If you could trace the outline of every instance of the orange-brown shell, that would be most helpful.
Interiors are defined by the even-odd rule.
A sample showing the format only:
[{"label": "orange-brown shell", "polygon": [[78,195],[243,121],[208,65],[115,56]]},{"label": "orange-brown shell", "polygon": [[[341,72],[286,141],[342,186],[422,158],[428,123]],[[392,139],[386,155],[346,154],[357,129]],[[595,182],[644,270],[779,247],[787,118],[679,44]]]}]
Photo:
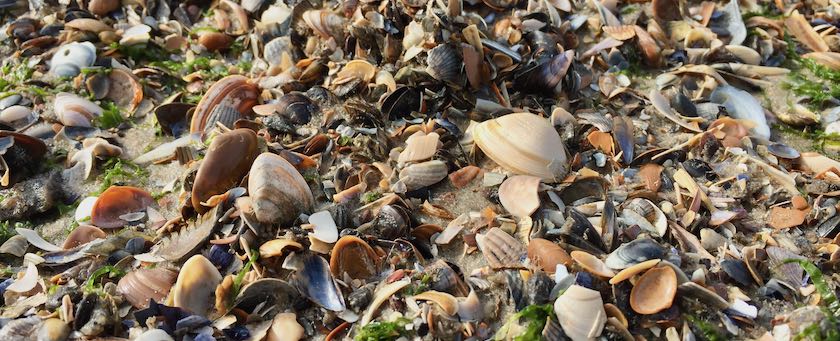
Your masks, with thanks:
[{"label": "orange-brown shell", "polygon": [[260,92],[259,88],[245,77],[240,75],[230,75],[219,80],[211,86],[199,102],[196,108],[191,122],[190,129],[191,133],[201,132],[203,134],[214,108],[221,104],[229,106],[236,109],[242,115],[249,115],[253,108],[258,102]]},{"label": "orange-brown shell", "polygon": [[194,209],[199,213],[207,212],[208,208],[200,204],[206,201],[212,196],[224,193],[229,189],[236,186],[248,172],[258,153],[257,135],[251,130],[245,129],[236,129],[220,135],[215,138],[209,147],[205,158],[200,165],[196,175],[191,194],[191,201]]},{"label": "orange-brown shell", "polygon": [[573,261],[572,259],[566,251],[556,243],[540,238],[534,238],[529,243],[527,249],[529,258],[533,264],[540,267],[547,273],[554,273],[558,264],[570,265]]},{"label": "orange-brown shell", "polygon": [[80,245],[82,245],[96,239],[103,239],[107,237],[106,233],[97,227],[88,225],[80,225],[69,234],[61,247],[65,249],[70,249]]},{"label": "orange-brown shell", "polygon": [[379,257],[371,247],[363,240],[357,237],[348,235],[343,237],[338,240],[333,249],[330,259],[330,269],[334,276],[341,279],[345,272],[353,279],[367,279],[376,273],[378,267]]},{"label": "orange-brown shell", "polygon": [[151,195],[146,191],[137,187],[127,186],[111,186],[101,194],[94,205],[91,215],[91,223],[97,227],[102,228],[116,228],[124,226],[127,222],[119,217],[123,215],[144,210],[155,202]]},{"label": "orange-brown shell", "polygon": [[133,111],[140,103],[144,98],[143,86],[137,80],[134,75],[126,71],[117,69],[113,69],[108,76],[109,82],[108,92],[106,98],[111,100],[120,107]]},{"label": "orange-brown shell", "polygon": [[630,305],[635,312],[642,314],[653,314],[668,308],[672,305],[677,289],[677,279],[675,271],[670,267],[664,266],[649,270],[640,277],[631,291],[630,300]]},{"label": "orange-brown shell", "polygon": [[160,303],[167,296],[178,275],[177,273],[167,269],[158,267],[150,269],[139,269],[128,273],[118,282],[117,291],[123,295],[135,308],[144,308],[148,306],[150,298]]},{"label": "orange-brown shell", "polygon": [[209,51],[215,51],[224,50],[228,48],[233,42],[233,38],[224,33],[218,32],[206,32],[199,35],[198,40],[199,44],[203,46]]}]

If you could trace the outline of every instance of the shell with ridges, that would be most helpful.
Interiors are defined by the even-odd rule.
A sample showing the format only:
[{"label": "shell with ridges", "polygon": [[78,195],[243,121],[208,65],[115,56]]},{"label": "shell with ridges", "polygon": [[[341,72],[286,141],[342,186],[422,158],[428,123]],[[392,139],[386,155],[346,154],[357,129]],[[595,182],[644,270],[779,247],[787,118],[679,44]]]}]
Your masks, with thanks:
[{"label": "shell with ridges", "polygon": [[254,212],[259,222],[285,224],[293,222],[301,213],[307,213],[311,212],[315,201],[311,191],[303,176],[287,161],[279,155],[268,153],[263,153],[256,158],[251,168],[248,183],[248,190],[251,197]]}]

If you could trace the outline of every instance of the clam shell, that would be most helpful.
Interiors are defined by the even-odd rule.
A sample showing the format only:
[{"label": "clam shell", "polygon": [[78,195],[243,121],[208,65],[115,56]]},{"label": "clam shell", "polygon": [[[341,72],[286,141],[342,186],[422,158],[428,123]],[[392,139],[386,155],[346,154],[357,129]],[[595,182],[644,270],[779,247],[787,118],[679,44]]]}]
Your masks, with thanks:
[{"label": "clam shell", "polygon": [[528,217],[536,211],[540,205],[540,200],[538,194],[541,179],[537,177],[525,175],[517,175],[507,179],[500,185],[498,193],[500,202],[512,215],[518,218]]},{"label": "clam shell", "polygon": [[343,31],[346,24],[344,18],[328,10],[312,10],[303,13],[302,18],[306,24],[322,38],[325,39],[333,38],[337,41],[342,41]]},{"label": "clam shell", "polygon": [[202,316],[206,316],[208,312],[214,305],[214,297],[216,288],[222,280],[222,276],[217,269],[208,259],[201,255],[195,255],[186,261],[181,268],[176,281],[172,288],[169,299],[173,306],[185,309],[191,312]]},{"label": "clam shell", "polygon": [[768,266],[774,278],[775,278],[783,282],[791,288],[797,288],[801,287],[804,270],[799,264],[793,263],[784,263],[788,259],[807,259],[791,251],[777,246],[769,246],[765,248],[768,259]]},{"label": "clam shell", "polygon": [[497,227],[493,227],[486,234],[475,236],[478,244],[488,264],[494,268],[519,268],[523,266],[523,262],[527,254],[525,247],[517,240],[507,233]]},{"label": "clam shell", "polygon": [[38,119],[38,115],[31,109],[27,107],[19,105],[12,105],[0,111],[0,123],[6,124],[13,128],[18,129],[26,127],[33,123]]},{"label": "clam shell", "polygon": [[571,265],[573,260],[565,250],[557,244],[548,240],[539,238],[534,238],[529,243],[527,248],[528,256],[533,264],[541,268],[547,273],[552,274],[555,272],[558,265]]},{"label": "clam shell", "polygon": [[660,259],[666,256],[666,250],[652,239],[643,238],[634,240],[628,243],[623,244],[606,257],[605,263],[609,268],[616,269],[624,269],[642,262],[653,259]]},{"label": "clam shell", "polygon": [[770,138],[770,128],[765,117],[762,107],[759,101],[753,97],[750,93],[728,85],[720,85],[714,90],[710,96],[710,101],[724,105],[727,111],[733,118],[750,121],[756,125],[750,130],[754,136],[767,140]]},{"label": "clam shell", "polygon": [[61,77],[73,77],[79,74],[82,68],[90,67],[96,61],[96,48],[92,43],[88,42],[78,43],[80,42],[71,42],[61,46],[54,54],[50,63],[50,72]]},{"label": "clam shell", "polygon": [[840,70],[840,53],[836,52],[812,52],[804,55],[802,57],[814,59],[818,63],[831,69],[836,71]]},{"label": "clam shell", "polygon": [[120,107],[132,112],[140,103],[144,98],[143,87],[131,73],[120,69],[113,69],[108,76],[109,80],[109,88],[106,97]]},{"label": "clam shell", "polygon": [[616,40],[623,41],[631,39],[636,36],[635,29],[630,25],[624,25],[620,26],[603,26],[602,28],[605,33]]},{"label": "clam shell", "polygon": [[231,188],[237,186],[248,171],[257,156],[258,149],[257,136],[253,131],[246,129],[236,129],[218,136],[213,140],[208,149],[206,156],[199,167],[193,184],[191,198],[193,208],[199,213],[207,212],[208,208],[200,203],[207,201],[210,197],[227,192]]},{"label": "clam shell", "polygon": [[144,44],[148,42],[151,38],[150,32],[152,28],[144,24],[138,24],[126,29],[123,33],[119,43],[126,46]]},{"label": "clam shell", "polygon": [[335,245],[331,253],[330,262],[330,270],[335,277],[342,278],[345,273],[351,278],[356,279],[367,279],[376,274],[379,261],[379,257],[371,247],[363,240],[354,236],[343,236]]},{"label": "clam shell", "polygon": [[659,267],[646,271],[637,282],[631,291],[630,298],[630,304],[634,311],[641,314],[654,314],[670,307],[672,304],[677,291],[677,280],[675,271],[669,267]]},{"label": "clam shell", "polygon": [[69,234],[65,240],[62,246],[63,249],[70,249],[89,242],[96,239],[105,239],[108,235],[103,231],[95,226],[85,225],[80,225]]},{"label": "clam shell", "polygon": [[149,305],[149,299],[160,303],[167,296],[176,280],[178,273],[172,271],[164,268],[159,267],[148,269],[138,269],[130,272],[121,278],[117,285],[117,291],[130,303],[136,308],[140,309],[145,308]]},{"label": "clam shell", "polygon": [[142,189],[129,186],[112,186],[100,194],[91,212],[91,223],[95,226],[101,228],[119,228],[129,223],[120,217],[126,214],[142,211],[145,211],[147,207],[152,205],[156,202],[149,193]]},{"label": "clam shell", "polygon": [[259,253],[261,258],[268,258],[278,256],[283,254],[286,250],[293,251],[298,251],[303,250],[303,245],[290,239],[277,239],[266,242],[259,247]]},{"label": "clam shell", "polygon": [[473,135],[476,145],[489,157],[506,169],[514,173],[535,176],[551,182],[558,181],[563,178],[568,170],[568,165],[565,147],[559,135],[551,124],[544,118],[528,113],[514,113],[483,122],[473,128]]},{"label": "clam shell", "polygon": [[601,295],[598,291],[590,289],[577,285],[572,285],[554,302],[554,311],[561,326],[566,335],[573,340],[588,340],[596,338],[600,336],[607,319]]},{"label": "clam shell", "polygon": [[88,10],[92,13],[99,16],[104,16],[113,11],[119,8],[120,4],[120,0],[91,0],[88,4]]},{"label": "clam shell", "polygon": [[448,167],[445,162],[438,160],[433,160],[411,165],[402,169],[399,174],[400,181],[404,184],[409,191],[426,187],[437,183],[447,177],[448,173]]},{"label": "clam shell", "polygon": [[190,132],[194,133],[199,132],[203,135],[206,129],[210,124],[208,122],[215,107],[221,104],[235,108],[238,112],[247,115],[252,111],[252,107],[258,104],[259,92],[259,88],[245,77],[240,75],[233,75],[222,78],[211,86],[199,102],[192,118],[190,128]]},{"label": "clam shell", "polygon": [[794,10],[784,21],[786,27],[794,36],[797,40],[814,52],[829,52],[829,47],[823,38],[814,29],[803,15],[800,14],[798,10]]},{"label": "clam shell", "polygon": [[613,285],[620,283],[620,282],[630,278],[637,274],[647,270],[657,265],[661,260],[657,259],[654,259],[643,262],[637,264],[622,270],[610,279],[609,283]]},{"label": "clam shell", "polygon": [[102,115],[103,109],[94,103],[88,100],[73,94],[61,92],[55,96],[54,109],[56,115],[63,125],[68,126],[72,126],[91,127],[91,122],[94,118]]},{"label": "clam shell", "polygon": [[205,32],[200,34],[197,41],[209,51],[213,52],[214,51],[224,50],[230,47],[233,42],[233,38],[228,35],[224,33],[218,32]]},{"label": "clam shell", "polygon": [[365,60],[352,60],[347,63],[336,75],[335,83],[340,84],[340,83],[356,79],[360,80],[365,83],[369,83],[377,73],[377,68],[369,62]]},{"label": "clam shell", "polygon": [[586,252],[577,250],[571,252],[571,258],[575,260],[576,263],[588,272],[600,277],[607,278],[612,278],[615,274],[601,259]]},{"label": "clam shell", "polygon": [[259,222],[286,224],[293,222],[302,213],[310,213],[314,204],[314,198],[306,181],[294,167],[281,156],[269,153],[263,153],[258,156],[251,167],[248,183],[248,192],[252,199],[253,210]]}]

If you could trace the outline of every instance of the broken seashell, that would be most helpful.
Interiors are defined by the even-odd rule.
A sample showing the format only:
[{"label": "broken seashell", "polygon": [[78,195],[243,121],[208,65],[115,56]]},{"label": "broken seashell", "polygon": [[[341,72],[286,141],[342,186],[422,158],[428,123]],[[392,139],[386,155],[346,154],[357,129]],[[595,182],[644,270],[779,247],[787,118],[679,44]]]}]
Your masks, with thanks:
[{"label": "broken seashell", "polygon": [[528,217],[536,211],[540,205],[540,200],[538,194],[541,179],[537,177],[525,175],[517,175],[509,178],[504,181],[499,188],[498,193],[501,204],[514,216],[518,218],[523,218]]},{"label": "broken seashell", "polygon": [[555,272],[558,265],[571,265],[573,260],[565,250],[557,244],[545,239],[535,238],[529,241],[527,250],[529,258],[533,264],[541,268],[547,273],[552,274]]},{"label": "broken seashell", "polygon": [[147,207],[152,205],[156,202],[149,193],[139,188],[128,186],[111,186],[100,194],[91,212],[91,224],[100,228],[116,228],[124,226],[129,223],[120,216],[130,213],[145,211]]},{"label": "broken seashell", "polygon": [[333,248],[330,259],[330,269],[333,275],[337,277],[341,277],[345,274],[354,279],[367,279],[376,274],[378,266],[379,257],[373,249],[363,240],[354,236],[344,236],[337,242]]},{"label": "broken seashell", "polygon": [[62,246],[63,249],[70,249],[89,242],[96,239],[103,239],[107,237],[106,233],[97,227],[88,225],[80,225],[73,230],[66,238]]},{"label": "broken seashell", "polygon": [[138,269],[130,272],[120,279],[117,286],[117,291],[125,297],[127,301],[137,308],[146,308],[152,299],[156,302],[161,302],[169,293],[179,273],[160,267],[148,269]]},{"label": "broken seashell", "polygon": [[584,251],[575,250],[571,252],[571,258],[586,271],[600,277],[607,278],[612,278],[615,274],[602,260]]},{"label": "broken seashell", "polygon": [[520,242],[496,226],[483,235],[477,235],[476,240],[488,264],[494,268],[517,268],[522,267],[524,259],[526,258],[526,252],[525,248]]},{"label": "broken seashell", "polygon": [[436,303],[446,314],[450,316],[454,316],[458,313],[459,307],[457,299],[453,296],[447,293],[430,290],[414,296],[412,297],[416,300],[430,301]]}]

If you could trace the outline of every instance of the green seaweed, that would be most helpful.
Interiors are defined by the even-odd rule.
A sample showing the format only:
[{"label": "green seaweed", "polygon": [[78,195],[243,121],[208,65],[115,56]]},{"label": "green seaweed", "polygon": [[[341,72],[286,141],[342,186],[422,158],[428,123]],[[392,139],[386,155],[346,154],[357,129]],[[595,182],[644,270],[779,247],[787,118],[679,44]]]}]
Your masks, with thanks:
[{"label": "green seaweed", "polygon": [[98,192],[92,194],[98,194],[106,190],[113,185],[141,181],[149,174],[147,170],[130,161],[117,158],[110,158],[103,166],[103,171],[101,177],[101,184]]},{"label": "green seaweed", "polygon": [[700,319],[694,316],[688,315],[687,320],[698,329],[699,329],[702,334],[703,338],[710,341],[723,341],[728,340],[721,335],[717,327],[706,321]]},{"label": "green seaweed", "polygon": [[126,119],[122,114],[121,110],[114,102],[110,101],[102,101],[102,105],[103,109],[102,115],[94,119],[94,124],[99,127],[103,129],[109,129],[119,127]]},{"label": "green seaweed", "polygon": [[398,318],[397,320],[389,322],[375,322],[367,324],[361,328],[354,338],[355,341],[391,341],[395,340],[406,333],[405,326],[411,321],[406,318]]},{"label": "green seaweed", "polygon": [[89,278],[84,285],[84,289],[88,292],[94,292],[101,288],[100,279],[104,276],[109,279],[115,279],[121,277],[127,273],[123,270],[111,265],[106,265],[96,270]]},{"label": "green seaweed", "polygon": [[[797,336],[797,340],[800,336],[815,340],[822,340],[822,339],[835,341],[840,340],[840,326],[838,326],[838,318],[840,318],[840,303],[834,291],[826,281],[822,272],[817,266],[808,260],[800,259],[786,259],[783,264],[795,263],[801,266],[809,276],[821,298],[821,307],[827,319],[828,325],[825,331],[821,331],[819,325],[815,325],[810,326]],[[817,331],[810,330],[815,326]]]},{"label": "green seaweed", "polygon": [[18,222],[4,221],[0,221],[0,243],[4,242],[18,233],[14,229],[20,227],[27,228],[31,228],[32,224],[28,222]]},{"label": "green seaweed", "polygon": [[240,271],[234,279],[233,282],[230,299],[228,303],[232,302],[233,300],[238,294],[241,288],[242,281],[244,280],[244,276],[248,273],[253,265],[257,260],[259,256],[259,250],[252,250],[248,261]]},{"label": "green seaweed", "polygon": [[[497,332],[494,337],[495,340],[504,340],[511,339],[517,341],[540,340],[542,332],[547,322],[547,319],[552,317],[553,311],[553,307],[551,303],[544,305],[529,305],[509,318],[509,319]],[[512,328],[522,323],[527,323],[523,331],[519,331],[519,334],[515,336],[509,335]]]},{"label": "green seaweed", "polygon": [[806,127],[802,130],[796,129],[786,125],[774,125],[774,128],[784,133],[793,135],[812,141],[812,147],[816,150],[822,153],[825,153],[825,148],[829,146],[840,147],[840,134],[834,133],[825,133],[822,129],[810,127]]}]

